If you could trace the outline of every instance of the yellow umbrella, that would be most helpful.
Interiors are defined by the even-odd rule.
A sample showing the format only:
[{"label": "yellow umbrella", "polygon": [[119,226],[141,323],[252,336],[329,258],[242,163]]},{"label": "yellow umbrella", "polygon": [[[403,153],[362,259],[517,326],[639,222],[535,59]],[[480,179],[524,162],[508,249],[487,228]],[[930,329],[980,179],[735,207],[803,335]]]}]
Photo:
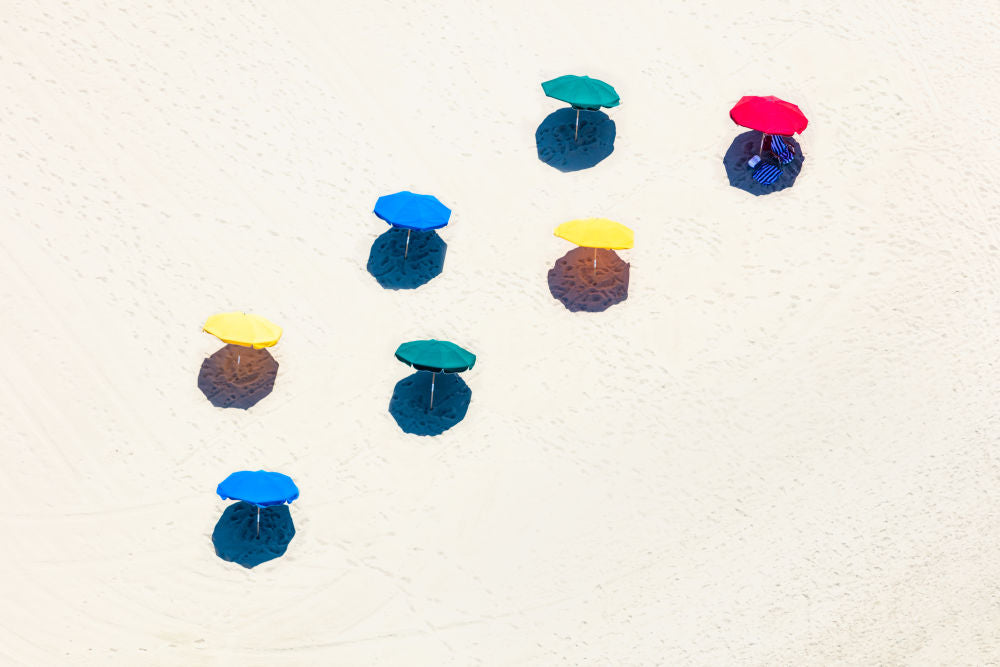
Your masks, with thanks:
[{"label": "yellow umbrella", "polygon": [[633,248],[634,242],[634,234],[631,229],[619,223],[603,218],[590,218],[569,221],[560,225],[555,229],[554,234],[575,244],[583,247],[594,248],[594,268],[596,274],[597,249],[609,249],[613,250]]},{"label": "yellow umbrella", "polygon": [[204,331],[213,335],[228,344],[260,349],[276,345],[282,334],[281,327],[260,316],[241,312],[229,312],[214,315],[208,318],[203,328]]}]

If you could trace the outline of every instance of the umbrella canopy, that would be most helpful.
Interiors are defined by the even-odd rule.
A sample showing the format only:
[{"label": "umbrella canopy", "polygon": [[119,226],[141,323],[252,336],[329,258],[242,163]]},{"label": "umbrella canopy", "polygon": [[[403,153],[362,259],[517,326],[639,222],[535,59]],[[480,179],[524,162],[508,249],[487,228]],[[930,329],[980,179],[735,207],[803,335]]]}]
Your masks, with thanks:
[{"label": "umbrella canopy", "polygon": [[797,106],[773,96],[743,96],[730,111],[730,115],[733,121],[742,126],[768,134],[788,136],[804,131],[808,124],[808,120]]},{"label": "umbrella canopy", "polygon": [[231,473],[217,488],[217,494],[223,499],[231,499],[244,501],[260,507],[265,507],[290,503],[299,497],[299,490],[290,477],[280,473],[259,470],[257,471],[242,471]]},{"label": "umbrella canopy", "polygon": [[202,330],[215,336],[226,343],[259,349],[276,345],[282,334],[282,328],[266,319],[260,316],[241,312],[229,312],[214,315],[208,318]]},{"label": "umbrella canopy", "polygon": [[471,369],[475,364],[476,356],[454,343],[432,339],[426,340],[411,341],[400,345],[395,353],[396,358],[406,364],[418,370],[424,370],[436,373],[455,373]]},{"label": "umbrella canopy", "polygon": [[423,231],[441,228],[447,225],[452,211],[432,195],[417,194],[407,191],[402,191],[392,194],[379,197],[374,208],[374,214],[393,226],[410,230]]},{"label": "umbrella canopy", "polygon": [[634,244],[634,234],[632,230],[622,224],[603,218],[590,218],[570,221],[560,225],[555,229],[554,234],[579,246],[598,249],[609,249],[614,250],[632,248]]},{"label": "umbrella canopy", "polygon": [[576,109],[596,110],[602,107],[614,107],[620,104],[620,97],[612,86],[598,79],[593,79],[587,76],[565,75],[555,79],[541,83],[543,90],[547,96],[569,103]]}]

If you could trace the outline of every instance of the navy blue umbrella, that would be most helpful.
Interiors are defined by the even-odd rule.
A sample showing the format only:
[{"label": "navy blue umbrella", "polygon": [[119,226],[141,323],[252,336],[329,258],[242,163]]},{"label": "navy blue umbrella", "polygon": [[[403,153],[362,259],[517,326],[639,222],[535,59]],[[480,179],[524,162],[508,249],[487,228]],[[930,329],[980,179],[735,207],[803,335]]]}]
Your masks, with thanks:
[{"label": "navy blue umbrella", "polygon": [[233,499],[247,502],[257,506],[257,534],[259,538],[260,524],[260,508],[265,507],[290,503],[299,497],[299,490],[290,477],[280,473],[260,470],[256,471],[241,471],[232,473],[222,482],[217,486],[217,494],[223,499]]},{"label": "navy blue umbrella", "polygon": [[416,194],[407,190],[379,197],[374,208],[374,214],[394,227],[408,229],[404,258],[408,252],[411,231],[428,231],[441,228],[448,224],[452,211],[432,195]]}]

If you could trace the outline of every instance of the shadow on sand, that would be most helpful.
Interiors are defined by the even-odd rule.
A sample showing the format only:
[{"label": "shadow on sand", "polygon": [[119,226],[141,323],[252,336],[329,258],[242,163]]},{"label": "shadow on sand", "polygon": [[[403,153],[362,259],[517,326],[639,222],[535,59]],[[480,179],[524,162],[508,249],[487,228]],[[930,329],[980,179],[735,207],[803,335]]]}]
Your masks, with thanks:
[{"label": "shadow on sand", "polygon": [[279,364],[266,349],[255,350],[251,348],[232,345],[226,345],[203,361],[198,377],[198,387],[215,407],[248,409],[270,394],[273,389]]},{"label": "shadow on sand", "polygon": [[556,262],[552,269],[548,272],[548,284],[552,295],[571,311],[600,312],[625,300],[628,295],[630,265],[622,260],[613,250],[597,249],[597,266],[595,275],[593,249],[578,247],[570,251]]},{"label": "shadow on sand", "polygon": [[413,289],[426,283],[442,273],[447,245],[435,231],[412,231],[408,252],[406,252],[407,229],[392,228],[374,240],[366,268],[384,289]]},{"label": "shadow on sand", "polygon": [[[801,169],[804,159],[802,151],[798,143],[790,137],[784,137],[785,142],[795,150],[795,159],[787,165],[781,165],[782,173],[777,182],[772,185],[764,186],[752,179],[752,171],[746,164],[753,155],[759,154],[761,143],[762,133],[758,131],[749,131],[737,136],[725,154],[723,161],[730,185],[756,196],[768,194],[782,190],[793,185]],[[778,164],[765,145],[762,161],[774,164]]]},{"label": "shadow on sand", "polygon": [[471,388],[456,374],[437,373],[435,382],[434,403],[433,409],[429,409],[431,381],[432,373],[425,371],[419,371],[397,382],[389,406],[390,413],[404,432],[417,435],[430,436],[438,435],[453,427],[465,417],[471,401]]},{"label": "shadow on sand", "polygon": [[571,108],[563,108],[546,117],[536,130],[535,137],[538,156],[541,161],[563,172],[570,172],[591,168],[606,158],[613,152],[616,133],[615,123],[604,112],[581,110],[578,140],[574,140],[574,131],[576,119],[576,110]]},{"label": "shadow on sand", "polygon": [[216,553],[221,559],[250,568],[283,555],[295,534],[294,525],[287,505],[277,505],[260,509],[260,535],[257,537],[257,507],[250,503],[239,501],[227,507],[214,528],[212,538]]}]

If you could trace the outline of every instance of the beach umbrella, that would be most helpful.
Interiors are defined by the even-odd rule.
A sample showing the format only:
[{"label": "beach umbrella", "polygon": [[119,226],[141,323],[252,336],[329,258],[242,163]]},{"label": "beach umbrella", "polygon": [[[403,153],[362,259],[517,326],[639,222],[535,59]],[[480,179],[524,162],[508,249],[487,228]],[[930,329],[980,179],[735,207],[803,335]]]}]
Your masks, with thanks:
[{"label": "beach umbrella", "polygon": [[[254,349],[261,349],[275,345],[282,335],[282,328],[259,315],[248,314],[244,312],[228,312],[214,315],[208,318],[202,330],[213,335],[226,343]],[[241,359],[238,354],[237,365]]]},{"label": "beach umbrella", "polygon": [[432,378],[430,400],[430,409],[433,409],[434,383],[437,373],[457,373],[473,368],[477,357],[463,348],[451,342],[431,339],[412,341],[401,344],[395,352],[395,357],[402,362],[416,369],[432,372]]},{"label": "beach umbrella", "polygon": [[411,231],[427,231],[441,228],[447,225],[452,211],[432,195],[418,194],[407,191],[402,191],[393,194],[381,196],[377,199],[374,211],[375,215],[394,227],[406,229],[407,235],[404,258],[407,254]]},{"label": "beach umbrella", "polygon": [[762,132],[761,150],[762,152],[764,138],[769,134],[787,136],[804,131],[808,124],[808,120],[796,105],[773,96],[743,96],[730,111],[731,119],[739,125]]},{"label": "beach umbrella", "polygon": [[631,229],[619,223],[603,218],[589,218],[569,221],[561,224],[554,230],[554,235],[569,241],[579,246],[594,249],[594,270],[596,275],[597,257],[597,249],[608,249],[615,250],[632,248],[634,244],[634,234]]},{"label": "beach umbrella", "polygon": [[597,110],[603,107],[610,108],[620,105],[620,97],[612,86],[603,81],[586,76],[566,75],[541,83],[543,90],[547,96],[569,103],[577,111],[574,141],[578,135],[580,110]]},{"label": "beach umbrella", "polygon": [[260,509],[265,507],[290,503],[299,497],[299,490],[290,477],[281,473],[258,470],[256,471],[241,471],[230,474],[226,479],[217,486],[217,494],[223,499],[232,499],[247,502],[257,507],[257,538],[260,533]]}]

